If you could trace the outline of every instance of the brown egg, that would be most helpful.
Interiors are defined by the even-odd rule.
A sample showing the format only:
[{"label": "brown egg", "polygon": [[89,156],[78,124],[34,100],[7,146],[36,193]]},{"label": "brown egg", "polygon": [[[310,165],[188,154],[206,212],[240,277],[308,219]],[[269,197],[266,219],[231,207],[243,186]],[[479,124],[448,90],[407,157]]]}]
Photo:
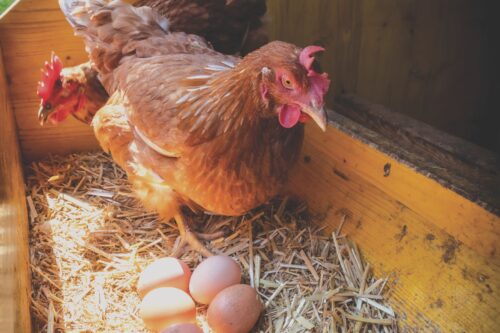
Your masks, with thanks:
[{"label": "brown egg", "polygon": [[196,323],[196,310],[194,302],[187,293],[179,289],[168,287],[161,287],[153,290],[146,294],[141,303],[139,309],[139,315],[143,320],[148,328],[155,330],[159,330],[174,324],[183,323]]},{"label": "brown egg", "polygon": [[238,264],[228,256],[220,255],[210,257],[203,261],[193,272],[189,286],[189,290],[194,300],[202,304],[209,304],[218,293],[224,289],[232,285],[239,284],[241,280],[241,270]]},{"label": "brown egg", "polygon": [[141,298],[142,298],[150,291],[156,288],[163,287],[171,287],[180,289],[186,292],[189,290],[189,281],[191,276],[191,272],[188,266],[183,262],[175,258],[169,257],[162,258],[155,261],[145,268],[140,275],[137,286],[137,290]]},{"label": "brown egg", "polygon": [[203,333],[203,330],[196,325],[194,324],[188,323],[185,323],[181,324],[176,324],[165,329],[160,332],[162,333]]},{"label": "brown egg", "polygon": [[213,300],[208,309],[207,314],[207,320],[210,327],[215,333],[248,333],[255,325],[263,309],[263,306],[258,295],[254,289],[248,285],[238,284],[229,287],[220,292]]}]

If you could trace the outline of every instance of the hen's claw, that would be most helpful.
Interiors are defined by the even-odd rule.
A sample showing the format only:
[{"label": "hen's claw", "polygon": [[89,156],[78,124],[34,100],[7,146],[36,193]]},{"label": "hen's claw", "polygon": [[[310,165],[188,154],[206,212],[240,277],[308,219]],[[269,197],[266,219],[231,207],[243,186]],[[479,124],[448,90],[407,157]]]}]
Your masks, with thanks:
[{"label": "hen's claw", "polygon": [[[213,253],[206,248],[200,241],[195,233],[190,230],[186,224],[184,219],[182,215],[179,214],[175,216],[175,220],[178,226],[180,235],[180,241],[178,245],[174,250],[171,256],[176,257],[180,257],[185,251],[185,247],[188,246],[193,250],[201,254],[206,257],[213,256]],[[221,237],[220,233],[215,233],[206,235],[201,234],[204,239],[209,240],[210,237],[214,237],[217,238]]]}]

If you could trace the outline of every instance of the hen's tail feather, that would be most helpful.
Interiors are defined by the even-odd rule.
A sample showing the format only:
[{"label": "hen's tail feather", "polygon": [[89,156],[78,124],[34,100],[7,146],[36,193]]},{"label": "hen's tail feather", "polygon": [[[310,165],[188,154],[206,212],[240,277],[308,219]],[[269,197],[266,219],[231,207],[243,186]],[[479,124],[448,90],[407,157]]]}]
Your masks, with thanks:
[{"label": "hen's tail feather", "polygon": [[110,72],[116,67],[124,56],[134,54],[137,42],[149,38],[165,36],[168,32],[168,20],[149,7],[134,7],[119,0],[108,1],[104,0],[59,0],[60,7],[69,22],[75,30],[75,34],[85,38],[86,50],[97,69],[102,73]]}]

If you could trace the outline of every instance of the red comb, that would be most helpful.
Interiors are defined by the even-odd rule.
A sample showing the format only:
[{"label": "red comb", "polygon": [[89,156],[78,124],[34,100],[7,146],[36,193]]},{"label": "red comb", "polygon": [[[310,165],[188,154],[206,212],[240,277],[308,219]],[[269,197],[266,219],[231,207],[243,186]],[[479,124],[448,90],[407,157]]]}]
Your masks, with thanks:
[{"label": "red comb", "polygon": [[300,52],[299,59],[300,63],[304,66],[308,73],[309,80],[311,88],[311,91],[314,95],[316,100],[319,104],[323,105],[324,96],[327,92],[330,84],[327,73],[320,74],[314,71],[311,67],[314,60],[314,54],[321,51],[326,50],[322,47],[313,45],[305,48]]},{"label": "red comb", "polygon": [[299,56],[299,60],[301,64],[305,67],[307,71],[311,71],[311,66],[314,61],[314,54],[318,52],[326,50],[322,47],[312,45],[314,46],[309,46],[303,49],[300,54]]},{"label": "red comb", "polygon": [[51,62],[49,63],[46,61],[41,71],[42,71],[41,81],[38,82],[38,86],[37,93],[42,100],[44,102],[49,99],[53,91],[56,81],[60,78],[60,74],[63,67],[62,63],[59,57],[52,53],[51,58]]}]

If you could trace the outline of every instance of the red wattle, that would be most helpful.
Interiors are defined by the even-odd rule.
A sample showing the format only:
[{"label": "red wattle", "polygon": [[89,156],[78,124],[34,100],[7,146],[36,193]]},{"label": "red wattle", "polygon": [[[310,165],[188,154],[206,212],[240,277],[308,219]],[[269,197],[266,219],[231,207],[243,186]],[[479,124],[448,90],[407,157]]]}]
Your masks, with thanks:
[{"label": "red wattle", "polygon": [[50,115],[49,116],[49,121],[54,125],[56,125],[60,123],[66,119],[70,114],[71,113],[70,109],[63,108],[55,112]]},{"label": "red wattle", "polygon": [[65,120],[74,110],[75,104],[79,107],[83,106],[86,100],[85,98],[80,98],[80,96],[70,96],[70,97],[59,103],[59,107],[56,111],[49,115],[49,121],[54,125],[59,123]]},{"label": "red wattle", "polygon": [[301,112],[299,120],[299,122],[304,123],[305,123],[311,119],[311,118],[308,114]]},{"label": "red wattle", "polygon": [[299,121],[301,114],[300,108],[296,106],[288,105],[282,105],[279,110],[279,121],[281,125],[285,128],[290,128],[296,125]]}]

